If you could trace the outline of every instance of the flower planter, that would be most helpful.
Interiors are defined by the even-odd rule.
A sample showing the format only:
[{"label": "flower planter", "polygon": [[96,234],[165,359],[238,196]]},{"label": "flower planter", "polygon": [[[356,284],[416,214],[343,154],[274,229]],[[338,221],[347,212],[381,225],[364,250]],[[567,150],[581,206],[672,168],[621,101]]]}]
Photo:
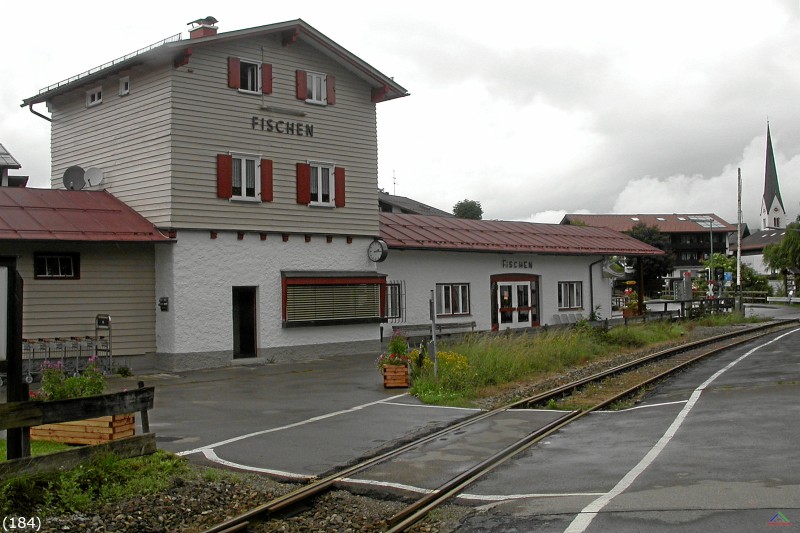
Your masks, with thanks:
[{"label": "flower planter", "polygon": [[43,440],[59,442],[70,444],[99,444],[127,437],[133,436],[135,432],[135,419],[134,414],[122,414],[118,415],[111,415],[77,421],[65,422],[30,427],[30,439],[35,440]]},{"label": "flower planter", "polygon": [[383,375],[384,385],[385,388],[406,388],[410,386],[409,377],[409,371],[407,365],[383,365],[381,370]]}]

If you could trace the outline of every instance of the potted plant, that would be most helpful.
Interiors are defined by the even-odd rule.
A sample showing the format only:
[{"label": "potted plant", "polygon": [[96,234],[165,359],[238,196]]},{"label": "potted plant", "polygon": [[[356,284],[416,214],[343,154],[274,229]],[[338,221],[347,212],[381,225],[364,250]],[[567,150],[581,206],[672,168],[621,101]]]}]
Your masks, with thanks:
[{"label": "potted plant", "polygon": [[[30,436],[32,440],[44,440],[74,444],[97,444],[134,435],[135,421],[133,414],[121,414],[76,421],[55,423],[31,427]],[[61,361],[51,362],[46,360],[42,365],[42,380],[40,390],[30,393],[30,400],[35,401],[53,401],[101,395],[105,388],[105,378],[98,365],[96,356],[91,356],[88,361],[88,365],[80,375],[68,376]]]},{"label": "potted plant", "polygon": [[388,344],[387,351],[381,354],[376,361],[376,367],[382,372],[385,388],[404,387],[408,387],[410,383],[409,376],[409,364],[408,343],[404,336],[397,333],[393,335]]},{"label": "potted plant", "polygon": [[638,293],[634,290],[630,289],[626,289],[624,293],[626,297],[626,303],[623,309],[623,316],[627,318],[634,316],[639,314],[639,308]]}]

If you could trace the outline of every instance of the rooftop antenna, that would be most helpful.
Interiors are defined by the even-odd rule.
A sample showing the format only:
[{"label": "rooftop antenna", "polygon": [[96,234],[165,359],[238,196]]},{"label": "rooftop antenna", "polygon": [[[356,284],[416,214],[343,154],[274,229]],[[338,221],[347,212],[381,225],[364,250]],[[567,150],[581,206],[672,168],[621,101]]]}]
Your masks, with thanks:
[{"label": "rooftop antenna", "polygon": [[397,196],[396,195],[396,179],[395,172],[393,169],[393,195]]}]

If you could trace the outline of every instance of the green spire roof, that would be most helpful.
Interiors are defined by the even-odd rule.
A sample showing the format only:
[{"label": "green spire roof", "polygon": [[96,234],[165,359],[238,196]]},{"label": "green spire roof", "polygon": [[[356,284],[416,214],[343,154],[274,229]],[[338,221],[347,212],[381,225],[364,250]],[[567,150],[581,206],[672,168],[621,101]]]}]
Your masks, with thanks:
[{"label": "green spire roof", "polygon": [[769,127],[768,123],[767,136],[766,167],[765,174],[764,196],[763,197],[766,208],[769,209],[774,198],[776,197],[783,211],[785,211],[779,187],[774,155]]}]

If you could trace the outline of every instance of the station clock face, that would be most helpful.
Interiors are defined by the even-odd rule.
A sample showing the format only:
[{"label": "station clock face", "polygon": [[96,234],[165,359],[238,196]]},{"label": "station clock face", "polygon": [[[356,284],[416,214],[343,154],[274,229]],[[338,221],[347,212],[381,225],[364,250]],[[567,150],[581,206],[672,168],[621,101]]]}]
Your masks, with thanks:
[{"label": "station clock face", "polygon": [[379,239],[380,240],[375,240],[370,243],[367,250],[368,256],[369,259],[374,262],[380,262],[385,260],[388,254],[388,246],[384,241]]}]

